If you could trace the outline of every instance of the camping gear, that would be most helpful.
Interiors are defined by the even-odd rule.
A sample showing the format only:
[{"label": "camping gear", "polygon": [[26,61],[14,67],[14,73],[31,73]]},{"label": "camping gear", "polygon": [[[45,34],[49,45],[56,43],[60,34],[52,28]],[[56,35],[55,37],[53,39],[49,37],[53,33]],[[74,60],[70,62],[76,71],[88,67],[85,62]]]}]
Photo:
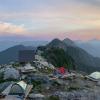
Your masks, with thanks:
[{"label": "camping gear", "polygon": [[58,72],[61,74],[65,74],[65,72],[66,72],[64,67],[60,67],[59,69],[58,67]]},{"label": "camping gear", "polygon": [[100,72],[94,72],[90,74],[89,77],[96,79],[100,79]]}]

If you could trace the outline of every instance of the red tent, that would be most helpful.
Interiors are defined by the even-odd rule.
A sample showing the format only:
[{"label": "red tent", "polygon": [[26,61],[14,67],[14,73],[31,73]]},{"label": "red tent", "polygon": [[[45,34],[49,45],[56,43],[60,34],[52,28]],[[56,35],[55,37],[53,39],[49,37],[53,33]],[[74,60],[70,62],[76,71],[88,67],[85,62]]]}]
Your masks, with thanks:
[{"label": "red tent", "polygon": [[61,74],[65,74],[65,72],[66,72],[64,67],[60,67],[59,69],[58,67],[58,72]]}]

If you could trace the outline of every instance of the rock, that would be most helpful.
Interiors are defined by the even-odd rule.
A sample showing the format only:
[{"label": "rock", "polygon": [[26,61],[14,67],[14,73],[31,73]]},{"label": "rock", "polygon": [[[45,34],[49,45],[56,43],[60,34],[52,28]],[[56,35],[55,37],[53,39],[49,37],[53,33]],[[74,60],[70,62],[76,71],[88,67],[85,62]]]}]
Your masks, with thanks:
[{"label": "rock", "polygon": [[98,80],[97,85],[100,86],[100,81],[99,82]]},{"label": "rock", "polygon": [[19,71],[14,68],[6,68],[4,72],[4,79],[18,79],[20,75],[19,76]]},{"label": "rock", "polygon": [[40,100],[44,100],[45,96],[41,94],[35,94],[33,93],[29,95],[30,100],[31,99]]},{"label": "rock", "polygon": [[[59,96],[60,100],[100,100],[100,95],[99,94],[100,92],[94,91],[85,91],[81,90],[79,91],[65,92],[60,92],[58,91],[53,94],[53,96]],[[100,90],[99,89],[99,91],[100,91]]]}]

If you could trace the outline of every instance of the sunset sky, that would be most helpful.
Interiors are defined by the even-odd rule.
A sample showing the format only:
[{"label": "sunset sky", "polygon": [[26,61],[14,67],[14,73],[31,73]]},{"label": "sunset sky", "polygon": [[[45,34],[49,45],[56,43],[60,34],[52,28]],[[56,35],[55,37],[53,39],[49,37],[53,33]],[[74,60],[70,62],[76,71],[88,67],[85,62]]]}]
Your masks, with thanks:
[{"label": "sunset sky", "polygon": [[96,39],[100,39],[100,0],[0,0],[0,40],[50,40],[54,38],[58,38],[63,39],[67,37],[68,37],[74,40],[85,40]]}]

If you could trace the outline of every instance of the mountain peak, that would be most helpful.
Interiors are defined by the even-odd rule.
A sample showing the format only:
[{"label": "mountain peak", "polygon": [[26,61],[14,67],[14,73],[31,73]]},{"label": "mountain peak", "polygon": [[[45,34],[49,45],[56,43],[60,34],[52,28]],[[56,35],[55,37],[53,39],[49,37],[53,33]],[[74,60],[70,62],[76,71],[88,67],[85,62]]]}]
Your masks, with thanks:
[{"label": "mountain peak", "polygon": [[70,39],[68,38],[66,38],[62,41],[68,46],[76,46],[74,42]]},{"label": "mountain peak", "polygon": [[60,42],[62,41],[57,38],[54,39],[50,42]]},{"label": "mountain peak", "polygon": [[62,41],[56,38],[57,39],[53,39],[49,44],[56,44],[54,45],[61,43]]},{"label": "mountain peak", "polygon": [[55,47],[60,48],[66,49],[64,48],[66,48],[66,44],[62,42],[62,41],[58,39],[55,39],[51,41],[47,46],[47,48]]}]

